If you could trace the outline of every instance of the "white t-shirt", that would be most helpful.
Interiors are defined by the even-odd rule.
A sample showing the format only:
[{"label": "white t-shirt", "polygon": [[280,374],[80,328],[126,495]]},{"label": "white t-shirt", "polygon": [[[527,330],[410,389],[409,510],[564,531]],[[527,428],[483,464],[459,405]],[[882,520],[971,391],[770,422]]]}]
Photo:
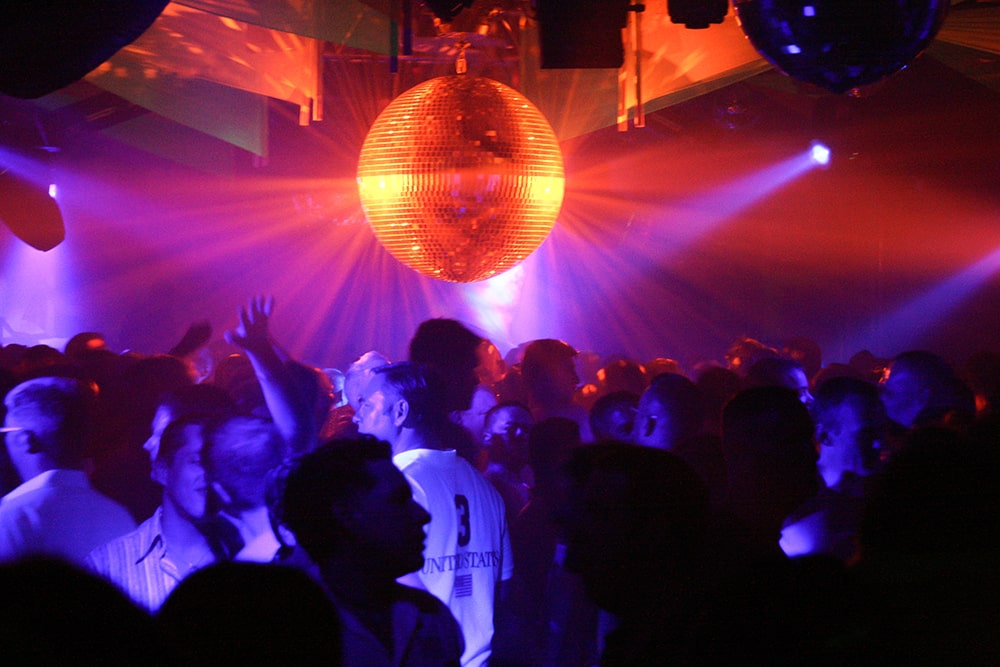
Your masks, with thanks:
[{"label": "white t-shirt", "polygon": [[424,565],[417,574],[423,586],[449,607],[462,629],[465,642],[462,666],[478,666],[484,664],[491,654],[495,590],[497,584],[513,575],[513,561],[502,498],[492,485],[453,450],[414,449],[395,455],[392,460],[410,481],[415,500],[431,514],[424,554]]}]

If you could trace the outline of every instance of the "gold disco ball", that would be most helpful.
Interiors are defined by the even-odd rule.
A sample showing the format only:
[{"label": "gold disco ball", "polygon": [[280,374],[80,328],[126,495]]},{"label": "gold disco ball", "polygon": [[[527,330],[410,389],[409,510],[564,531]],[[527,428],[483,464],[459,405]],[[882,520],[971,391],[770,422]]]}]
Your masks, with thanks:
[{"label": "gold disco ball", "polygon": [[533,252],[549,234],[561,207],[565,182],[562,156],[553,130],[538,109],[516,90],[488,78],[453,75],[431,79],[398,96],[377,118],[362,146],[357,175],[361,204],[377,238],[397,260],[428,276],[451,282],[472,282],[486,279],[512,268]]}]

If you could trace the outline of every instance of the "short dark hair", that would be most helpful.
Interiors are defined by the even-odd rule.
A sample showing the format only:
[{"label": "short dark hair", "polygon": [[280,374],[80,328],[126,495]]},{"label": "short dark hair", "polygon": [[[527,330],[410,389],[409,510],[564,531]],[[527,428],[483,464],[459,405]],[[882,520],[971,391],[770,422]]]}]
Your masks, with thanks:
[{"label": "short dark hair", "polygon": [[756,387],[739,392],[723,409],[723,447],[727,460],[733,455],[745,452],[754,457],[783,457],[792,455],[805,444],[811,443],[814,437],[814,424],[806,406],[800,401],[796,392],[782,387]]},{"label": "short dark hair", "polygon": [[782,357],[767,357],[754,362],[747,370],[745,378],[745,387],[748,388],[773,386],[791,388],[790,383],[794,371],[800,371],[805,375],[804,367],[798,361]]},{"label": "short dark hair", "polygon": [[662,373],[654,378],[645,393],[665,410],[670,413],[671,422],[675,423],[674,434],[674,442],[696,435],[704,425],[705,411],[703,394],[696,384],[683,375],[675,373]]},{"label": "short dark hair", "polygon": [[493,420],[494,420],[501,409],[519,409],[524,411],[531,417],[531,411],[526,405],[519,401],[503,401],[491,407],[484,415],[484,429],[489,429]]},{"label": "short dark hair", "polygon": [[912,350],[897,355],[892,362],[892,368],[911,373],[921,379],[924,383],[934,385],[936,389],[939,386],[949,387],[955,375],[954,369],[947,360],[940,356],[931,352],[922,350]]},{"label": "short dark hair", "polygon": [[343,530],[336,520],[333,510],[334,505],[345,502],[373,488],[376,482],[367,467],[369,463],[391,459],[390,446],[385,442],[373,439],[336,439],[328,442],[315,450],[294,459],[276,480],[276,489],[272,494],[280,499],[278,505],[272,509],[278,522],[292,531],[297,541],[315,562],[320,562],[334,555],[343,536]]},{"label": "short dark hair", "polygon": [[183,433],[188,426],[197,426],[203,434],[207,431],[214,419],[201,415],[186,415],[173,420],[165,428],[160,438],[160,442],[155,461],[171,465],[177,452],[187,443]]},{"label": "short dark hair", "polygon": [[475,370],[479,363],[478,348],[483,339],[457,320],[444,318],[436,318],[421,322],[410,343],[408,356],[411,361],[431,367],[439,374],[442,382],[444,408],[446,412],[468,409],[478,380]]},{"label": "short dark hair", "polygon": [[426,428],[436,428],[445,418],[444,389],[439,375],[430,367],[410,362],[400,362],[379,367],[372,370],[373,377],[380,374],[389,385],[399,392],[401,396],[409,404],[409,412],[404,427],[419,429]]},{"label": "short dark hair", "polygon": [[880,402],[878,388],[872,383],[849,376],[831,377],[816,387],[814,395],[814,402],[811,409],[818,422],[822,420],[823,416],[830,410],[838,407],[851,398],[857,397],[868,403],[874,404]]},{"label": "short dark hair", "polygon": [[[625,482],[625,502],[629,510],[627,515],[642,532],[649,544],[655,544],[658,556],[670,553],[675,564],[695,557],[708,528],[710,507],[708,488],[692,467],[680,458],[666,451],[613,440],[581,447],[572,451],[564,470],[571,481],[578,485],[583,485],[598,472],[609,473]],[[686,561],[686,565],[694,565],[693,561]]]},{"label": "short dark hair", "polygon": [[577,350],[564,341],[556,339],[538,339],[530,342],[525,349],[521,365],[522,377],[529,386],[541,381],[551,367],[577,356]]},{"label": "short dark hair", "polygon": [[[477,359],[476,350],[483,339],[457,320],[445,318],[435,318],[421,322],[410,343],[409,350],[410,360],[416,362],[434,366],[446,366],[464,362],[471,362],[475,367]],[[461,355],[456,359],[456,352]]]}]

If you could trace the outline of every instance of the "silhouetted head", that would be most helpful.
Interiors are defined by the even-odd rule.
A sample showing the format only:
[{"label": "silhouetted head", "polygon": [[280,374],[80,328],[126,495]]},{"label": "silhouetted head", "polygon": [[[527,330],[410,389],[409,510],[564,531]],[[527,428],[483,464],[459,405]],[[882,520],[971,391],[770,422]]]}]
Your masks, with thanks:
[{"label": "silhouetted head", "polygon": [[787,515],[818,490],[814,425],[807,409],[793,390],[777,387],[761,387],[741,391],[724,407],[722,427],[723,451],[732,501],[757,507],[768,520]]},{"label": "silhouetted head", "polygon": [[580,380],[576,370],[574,362],[577,352],[572,346],[560,340],[550,339],[533,340],[525,349],[524,357],[521,363],[521,375],[534,402],[538,404],[564,404],[571,401],[575,390]]},{"label": "silhouetted head", "polygon": [[673,359],[661,357],[657,357],[646,362],[643,365],[647,382],[651,381],[655,377],[663,373],[673,373],[682,374],[679,363]]},{"label": "silhouetted head", "polygon": [[744,381],[744,388],[767,387],[781,387],[795,391],[803,403],[807,405],[811,404],[813,398],[810,392],[808,377],[801,364],[795,360],[778,357],[769,357],[757,361],[747,370]]},{"label": "silhouetted head", "polygon": [[794,336],[786,340],[782,348],[782,353],[800,364],[805,372],[807,378],[811,380],[822,367],[822,352],[818,343],[813,339],[802,336]]},{"label": "silhouetted head", "polygon": [[581,576],[589,596],[602,608],[620,616],[633,618],[666,603],[663,596],[678,595],[699,559],[709,516],[708,491],[696,473],[685,463],[668,452],[622,443],[606,443],[574,449],[565,468],[569,479],[568,498],[559,515],[567,541],[565,568]]},{"label": "silhouetted head", "polygon": [[97,664],[160,665],[170,664],[166,646],[160,642],[152,617],[136,605],[116,587],[102,578],[57,559],[31,559],[0,565],[0,625],[2,629],[4,662],[8,664],[39,665],[93,665]]},{"label": "silhouetted head", "polygon": [[965,382],[973,392],[975,397],[977,414],[995,414],[1000,413],[1000,354],[984,350],[980,350],[970,355],[963,367],[962,376]]},{"label": "silhouetted head", "polygon": [[642,366],[633,361],[625,359],[619,359],[603,367],[597,375],[603,386],[603,392],[610,393],[621,391],[627,391],[640,395],[648,385],[647,379]]},{"label": "silhouetted head", "polygon": [[878,477],[863,520],[860,538],[864,558],[876,556],[912,556],[988,554],[1000,549],[1000,461],[996,447],[971,442],[953,429],[932,426],[915,429]]},{"label": "silhouetted head", "polygon": [[336,609],[320,586],[301,570],[290,567],[258,563],[226,562],[212,565],[193,573],[178,584],[158,613],[157,620],[165,641],[171,648],[179,664],[198,666],[267,664],[326,665],[341,664],[341,627]]},{"label": "silhouetted head", "polygon": [[725,355],[728,368],[743,376],[753,364],[761,359],[778,356],[777,350],[753,338],[744,337],[737,340],[730,346]]},{"label": "silhouetted head", "polygon": [[82,332],[75,335],[68,340],[64,348],[64,354],[71,359],[77,360],[87,356],[90,353],[96,350],[106,350],[108,346],[105,338],[102,334],[95,332]]},{"label": "silhouetted head", "polygon": [[959,387],[959,382],[950,364],[940,356],[926,351],[910,351],[896,357],[883,384],[882,399],[890,419],[907,428],[934,422],[943,414],[953,409],[963,409],[968,413],[975,408],[964,404]]},{"label": "silhouetted head", "polygon": [[424,527],[431,517],[413,500],[410,485],[390,460],[390,449],[386,442],[367,440],[334,440],[295,460],[281,480],[281,499],[277,519],[295,534],[297,540],[313,561],[319,564],[338,559],[349,559],[375,580],[390,585],[396,578],[419,568],[423,563]]},{"label": "silhouetted head", "polygon": [[636,444],[668,450],[675,446],[677,442],[695,435],[701,430],[704,420],[704,405],[701,393],[694,383],[682,375],[666,373],[656,377],[640,398],[634,426],[632,439]]},{"label": "silhouetted head", "polygon": [[696,385],[702,393],[707,417],[711,419],[713,428],[716,429],[721,427],[721,413],[724,406],[742,387],[742,381],[739,375],[730,369],[717,366],[712,366],[705,369],[697,376]]},{"label": "silhouetted head", "polygon": [[479,382],[476,370],[479,365],[478,349],[483,339],[455,319],[437,318],[421,323],[410,343],[409,350],[410,361],[431,367],[438,373],[444,383],[445,393],[445,412],[468,410],[474,391]]}]

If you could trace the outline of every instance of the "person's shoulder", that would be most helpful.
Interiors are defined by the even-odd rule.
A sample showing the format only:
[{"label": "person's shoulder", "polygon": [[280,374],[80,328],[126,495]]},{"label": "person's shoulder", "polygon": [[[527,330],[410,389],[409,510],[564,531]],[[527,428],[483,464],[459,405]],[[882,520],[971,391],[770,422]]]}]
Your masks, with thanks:
[{"label": "person's shoulder", "polygon": [[93,488],[87,489],[87,498],[93,503],[94,507],[98,508],[104,516],[112,518],[118,523],[130,525],[129,531],[136,529],[137,525],[129,510],[124,505]]},{"label": "person's shoulder", "polygon": [[8,512],[28,506],[34,505],[44,499],[51,493],[50,488],[43,478],[48,476],[48,472],[21,483],[10,491],[0,499],[0,512]]},{"label": "person's shoulder", "polygon": [[408,640],[411,646],[410,657],[405,664],[415,666],[458,667],[464,650],[464,641],[462,629],[447,605],[429,592],[396,583],[393,616],[396,618],[410,614],[419,617],[416,624],[416,634]]},{"label": "person's shoulder", "polygon": [[136,547],[148,550],[159,536],[160,531],[159,514],[159,508],[155,514],[140,524],[133,530],[117,537],[92,550],[85,560],[92,569],[108,563],[121,555],[131,547]]},{"label": "person's shoulder", "polygon": [[460,470],[465,479],[479,488],[481,492],[490,495],[495,495],[499,498],[500,496],[493,482],[484,474],[475,468],[471,463],[460,457],[456,457],[457,461],[455,464],[456,469]]},{"label": "person's shoulder", "polygon": [[454,450],[442,450],[427,448],[419,448],[402,452],[393,457],[393,462],[404,474],[416,476],[423,474],[440,475],[451,471],[456,464],[456,460],[461,460],[456,454]]},{"label": "person's shoulder", "polygon": [[402,603],[410,605],[414,607],[422,613],[429,614],[441,613],[442,609],[451,613],[446,604],[429,592],[425,590],[402,584],[396,584],[394,587],[394,601],[397,603]]},{"label": "person's shoulder", "polygon": [[[442,601],[428,591],[396,583],[394,595],[394,606],[404,606],[409,608],[423,619],[421,626],[428,629],[434,628],[434,632],[451,637],[456,643],[461,641],[462,630],[449,607]],[[457,655],[461,655],[462,651],[458,649]]]},{"label": "person's shoulder", "polygon": [[56,493],[56,488],[42,481],[42,475],[23,483],[10,492],[0,500],[0,523],[6,530],[26,531],[33,532],[38,529],[39,517],[54,506],[64,506],[69,499],[63,498]]},{"label": "person's shoulder", "polygon": [[31,492],[26,494],[8,495],[0,499],[0,520],[9,521],[13,517],[23,514],[25,507],[30,506],[34,504],[34,495],[38,492]]}]

